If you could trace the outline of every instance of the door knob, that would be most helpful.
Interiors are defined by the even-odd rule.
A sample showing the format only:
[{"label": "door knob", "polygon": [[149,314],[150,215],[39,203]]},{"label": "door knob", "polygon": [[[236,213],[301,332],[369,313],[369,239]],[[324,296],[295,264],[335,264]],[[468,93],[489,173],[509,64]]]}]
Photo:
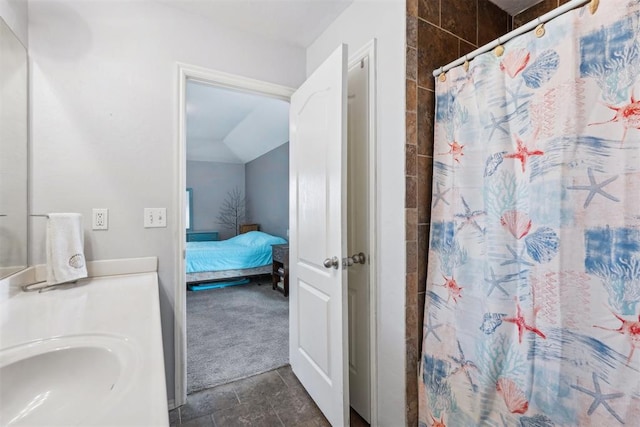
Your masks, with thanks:
[{"label": "door knob", "polygon": [[338,269],[340,264],[340,261],[338,257],[334,256],[335,257],[325,259],[323,263],[324,267],[327,268],[331,268]]},{"label": "door knob", "polygon": [[360,253],[354,255],[343,259],[343,267],[346,268],[351,266],[355,264],[365,264],[366,262],[366,256],[364,253],[360,252]]},{"label": "door knob", "polygon": [[349,257],[353,265],[354,264],[365,264],[366,262],[366,255],[362,252],[361,252],[357,254],[352,255],[354,256]]}]

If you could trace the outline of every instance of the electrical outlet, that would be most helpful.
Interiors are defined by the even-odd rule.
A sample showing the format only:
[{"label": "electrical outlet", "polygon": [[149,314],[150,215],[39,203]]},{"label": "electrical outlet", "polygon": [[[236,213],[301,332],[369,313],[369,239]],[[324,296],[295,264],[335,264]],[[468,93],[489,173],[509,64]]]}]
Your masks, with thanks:
[{"label": "electrical outlet", "polygon": [[147,228],[166,227],[166,208],[144,208],[144,227]]},{"label": "electrical outlet", "polygon": [[108,209],[104,208],[94,208],[92,214],[92,230],[108,230]]}]

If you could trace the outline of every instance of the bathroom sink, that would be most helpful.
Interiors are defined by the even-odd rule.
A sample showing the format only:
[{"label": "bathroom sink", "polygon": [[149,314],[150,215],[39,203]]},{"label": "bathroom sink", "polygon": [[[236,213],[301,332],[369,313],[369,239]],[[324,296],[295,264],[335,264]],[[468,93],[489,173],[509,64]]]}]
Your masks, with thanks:
[{"label": "bathroom sink", "polygon": [[0,425],[80,425],[91,424],[103,414],[112,409],[129,385],[136,362],[134,348],[127,339],[116,336],[95,334],[68,336],[37,341],[0,350]]}]

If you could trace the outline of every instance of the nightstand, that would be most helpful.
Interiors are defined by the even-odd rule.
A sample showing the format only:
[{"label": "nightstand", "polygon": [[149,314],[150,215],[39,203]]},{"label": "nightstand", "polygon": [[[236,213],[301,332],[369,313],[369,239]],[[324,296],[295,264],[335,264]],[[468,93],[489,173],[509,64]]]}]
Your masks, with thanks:
[{"label": "nightstand", "polygon": [[279,290],[277,285],[281,277],[283,280],[283,287],[282,291],[285,297],[287,297],[289,292],[289,248],[288,244],[280,244],[276,245],[272,245],[272,256],[273,260],[272,265],[272,289]]},{"label": "nightstand", "polygon": [[218,231],[187,231],[186,236],[186,242],[205,241],[218,241]]}]

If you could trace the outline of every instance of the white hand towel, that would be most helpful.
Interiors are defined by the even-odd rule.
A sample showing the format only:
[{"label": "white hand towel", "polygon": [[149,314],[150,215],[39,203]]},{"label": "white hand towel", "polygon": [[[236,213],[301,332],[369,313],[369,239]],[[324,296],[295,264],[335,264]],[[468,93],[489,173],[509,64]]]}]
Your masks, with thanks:
[{"label": "white hand towel", "polygon": [[84,254],[84,240],[82,220],[82,215],[78,213],[52,213],[48,215],[46,241],[47,267],[47,285],[53,285],[73,281],[88,276],[86,266]]}]

